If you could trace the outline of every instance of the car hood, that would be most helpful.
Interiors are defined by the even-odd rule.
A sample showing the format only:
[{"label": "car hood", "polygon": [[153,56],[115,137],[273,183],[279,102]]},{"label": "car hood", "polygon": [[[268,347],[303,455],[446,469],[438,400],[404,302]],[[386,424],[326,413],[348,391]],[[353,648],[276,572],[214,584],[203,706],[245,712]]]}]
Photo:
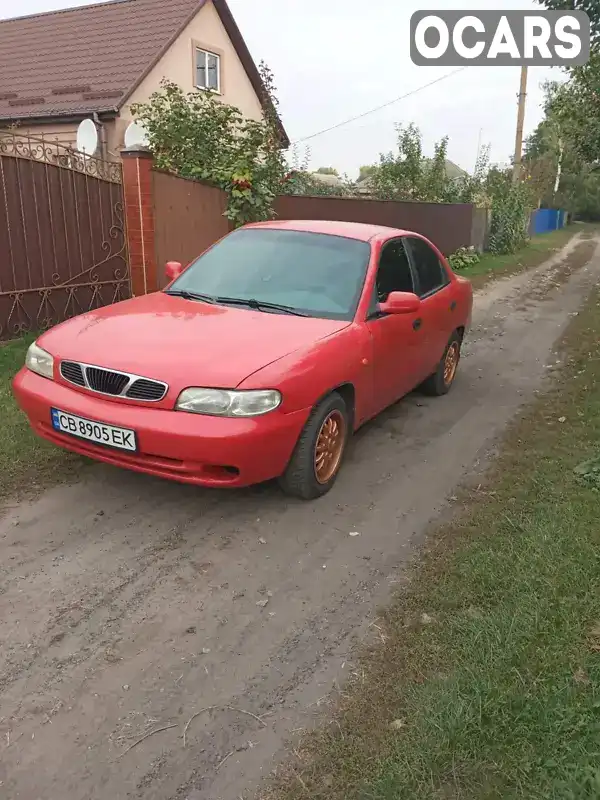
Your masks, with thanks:
[{"label": "car hood", "polygon": [[79,361],[164,381],[172,388],[183,388],[194,385],[222,388],[234,388],[256,371],[299,349],[305,348],[347,326],[349,322],[327,320],[261,312],[237,307],[216,306],[171,296],[160,292],[129,300],[86,313],[60,324],[40,337],[39,343],[56,358]]}]

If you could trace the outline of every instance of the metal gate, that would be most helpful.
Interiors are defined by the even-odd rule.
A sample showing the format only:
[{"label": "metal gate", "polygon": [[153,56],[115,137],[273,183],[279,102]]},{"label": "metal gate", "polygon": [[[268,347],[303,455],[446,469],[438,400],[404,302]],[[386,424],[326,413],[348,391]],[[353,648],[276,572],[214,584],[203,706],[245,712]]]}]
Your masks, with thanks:
[{"label": "metal gate", "polygon": [[130,297],[130,279],[123,206],[122,165],[84,156],[59,143],[22,135],[16,130],[0,133],[0,339],[12,338],[25,332],[41,330],[77,314]]}]

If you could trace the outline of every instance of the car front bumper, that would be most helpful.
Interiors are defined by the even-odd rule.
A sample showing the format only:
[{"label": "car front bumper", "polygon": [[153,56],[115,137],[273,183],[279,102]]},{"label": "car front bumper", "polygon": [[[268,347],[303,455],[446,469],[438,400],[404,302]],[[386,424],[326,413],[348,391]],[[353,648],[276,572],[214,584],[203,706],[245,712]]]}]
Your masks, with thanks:
[{"label": "car front bumper", "polygon": [[[213,487],[242,487],[262,482],[279,476],[284,472],[301,431],[310,413],[310,409],[285,414],[279,410],[256,418],[219,418],[145,406],[121,403],[78,391],[40,376],[24,367],[13,380],[13,389],[18,403],[27,416],[34,431],[40,436],[70,451],[116,466],[180,482]],[[135,430],[138,446],[135,453],[100,445],[54,430],[51,420],[51,407],[97,422]]]}]

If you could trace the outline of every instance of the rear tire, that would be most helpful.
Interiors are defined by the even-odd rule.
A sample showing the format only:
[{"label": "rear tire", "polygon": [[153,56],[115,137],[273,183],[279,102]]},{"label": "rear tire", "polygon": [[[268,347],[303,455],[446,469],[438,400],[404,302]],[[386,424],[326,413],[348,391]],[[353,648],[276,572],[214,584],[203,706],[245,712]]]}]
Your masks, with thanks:
[{"label": "rear tire", "polygon": [[458,367],[461,351],[462,338],[458,332],[455,332],[450,339],[442,357],[435,372],[420,386],[420,390],[425,394],[431,396],[441,396],[448,393],[454,382]]},{"label": "rear tire", "polygon": [[299,438],[288,466],[279,483],[284,493],[306,500],[312,500],[324,495],[333,487],[343,460],[349,435],[350,416],[346,405],[340,394],[333,392],[314,408]]}]

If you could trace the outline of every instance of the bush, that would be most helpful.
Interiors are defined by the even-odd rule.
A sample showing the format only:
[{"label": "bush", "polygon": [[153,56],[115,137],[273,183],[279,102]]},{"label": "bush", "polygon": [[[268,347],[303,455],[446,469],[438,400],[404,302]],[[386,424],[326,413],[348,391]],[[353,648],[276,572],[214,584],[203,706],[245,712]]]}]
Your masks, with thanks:
[{"label": "bush", "polygon": [[277,105],[271,72],[261,63],[261,71],[266,97],[264,118],[258,121],[245,118],[237,108],[219,101],[212,93],[196,91],[185,94],[178,85],[163,79],[160,91],[153,93],[148,102],[133,106],[132,112],[148,131],[150,145],[157,168],[175,173],[181,176],[205,181],[224,190],[228,196],[226,215],[236,227],[247,223],[271,218],[273,214],[273,202],[280,189],[286,171],[278,126]]},{"label": "bush", "polygon": [[492,195],[490,235],[488,250],[495,255],[510,254],[515,252],[526,244],[528,240],[528,230],[530,214],[532,207],[530,193],[527,186],[522,183],[512,185],[507,183],[503,186],[498,186]]},{"label": "bush", "polygon": [[455,253],[451,254],[448,258],[449,263],[453,271],[460,271],[472,265],[479,263],[480,259],[479,253],[472,246],[459,248]]}]

